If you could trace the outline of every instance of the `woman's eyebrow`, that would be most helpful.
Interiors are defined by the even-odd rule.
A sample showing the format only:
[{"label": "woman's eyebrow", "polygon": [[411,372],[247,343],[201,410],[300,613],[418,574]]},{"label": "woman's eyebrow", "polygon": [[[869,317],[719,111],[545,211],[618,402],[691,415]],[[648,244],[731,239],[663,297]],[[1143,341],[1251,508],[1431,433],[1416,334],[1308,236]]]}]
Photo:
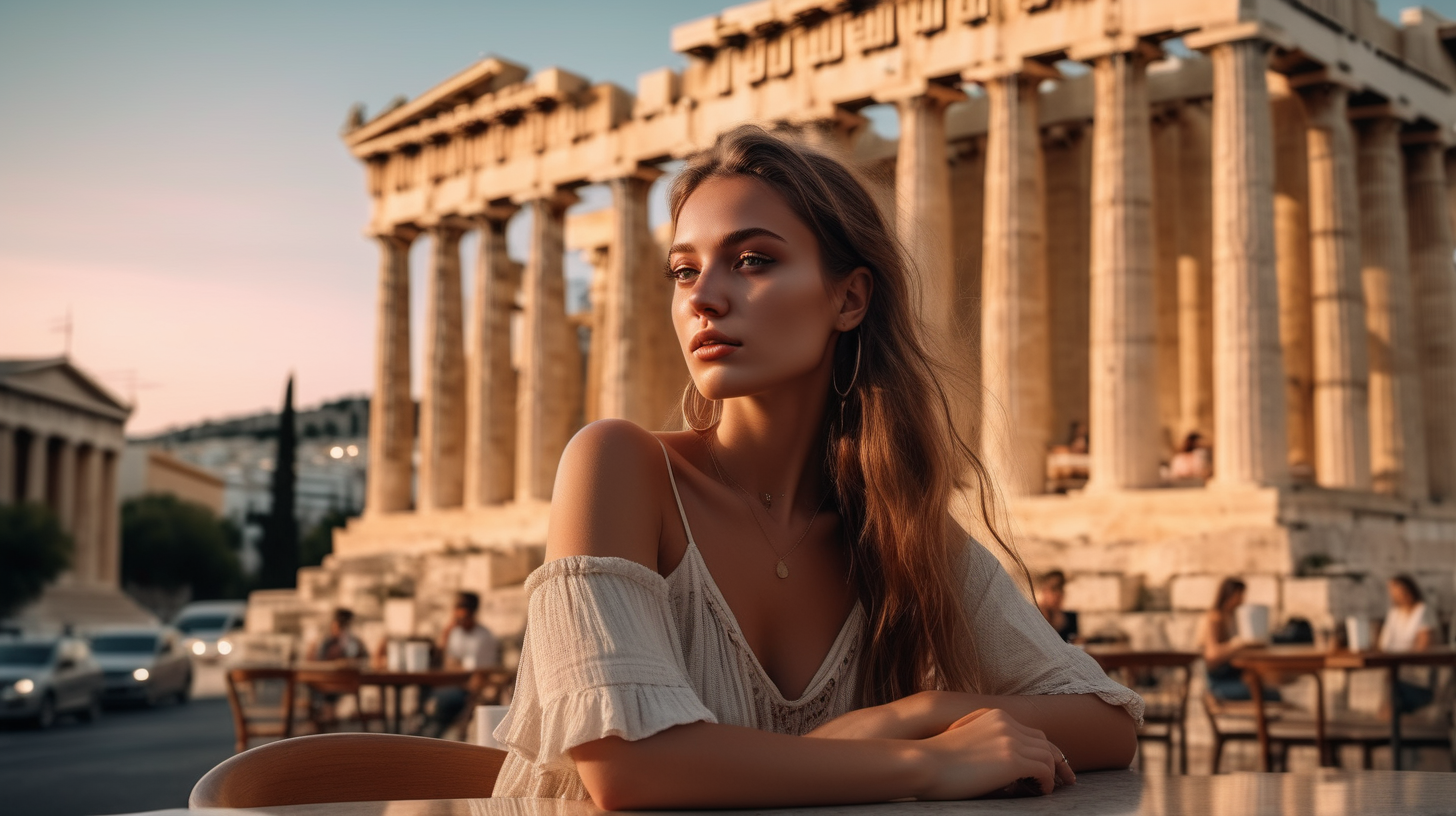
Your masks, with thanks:
[{"label": "woman's eyebrow", "polygon": [[[760,227],[750,227],[737,230],[725,236],[720,246],[729,247],[734,246],[755,237],[764,237],[776,240],[783,243],[788,243],[783,237],[766,228]],[[678,243],[672,245],[667,252],[669,256],[681,253],[692,253],[696,251],[694,246],[689,243]]]}]

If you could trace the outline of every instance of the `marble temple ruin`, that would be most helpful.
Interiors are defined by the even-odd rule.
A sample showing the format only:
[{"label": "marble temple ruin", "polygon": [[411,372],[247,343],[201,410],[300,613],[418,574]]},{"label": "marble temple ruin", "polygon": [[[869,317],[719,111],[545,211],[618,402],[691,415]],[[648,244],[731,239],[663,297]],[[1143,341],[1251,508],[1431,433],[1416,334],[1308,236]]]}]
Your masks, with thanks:
[{"label": "marble temple ruin", "polygon": [[[337,536],[327,564],[301,572],[298,591],[254,594],[251,630],[311,632],[336,602],[352,606],[375,636],[433,632],[457,587],[485,593],[484,619],[508,638],[522,631],[524,577],[540,562],[554,472],[565,443],[585,421],[621,416],[657,430],[673,420],[686,372],[669,323],[661,238],[649,225],[649,197],[662,174],[744,120],[794,132],[853,161],[873,179],[920,271],[921,315],[940,343],[975,364],[968,423],[1003,487],[1017,545],[1035,570],[1059,566],[1069,574],[1068,607],[1082,610],[1085,629],[1119,629],[1141,646],[1189,645],[1193,621],[1225,574],[1243,575],[1253,600],[1324,627],[1347,614],[1383,611],[1383,578],[1413,571],[1448,621],[1456,604],[1456,290],[1451,219],[1456,193],[1456,23],[1416,8],[1389,22],[1366,0],[760,0],[672,28],[670,42],[687,66],[642,74],[634,91],[567,72],[486,59],[410,101],[347,127],[343,140],[362,165],[373,210],[367,229],[380,252],[367,508]],[[1212,478],[1169,486],[1164,470],[1178,442],[1194,430],[1211,443]],[[1086,423],[1091,444],[1072,489],[1048,477],[1048,457],[1073,423]],[[566,313],[563,256],[579,249],[594,265],[589,313]],[[423,349],[410,347],[411,276],[427,276]],[[507,253],[506,226],[526,210],[531,216],[529,254],[519,261]],[[609,187],[611,206],[581,215],[570,209],[586,185]],[[899,138],[884,138],[868,126],[867,107],[894,106]],[[428,269],[410,269],[410,246],[429,241]],[[461,236],[478,232],[475,257],[461,259]],[[417,418],[410,377],[423,366]]]}]

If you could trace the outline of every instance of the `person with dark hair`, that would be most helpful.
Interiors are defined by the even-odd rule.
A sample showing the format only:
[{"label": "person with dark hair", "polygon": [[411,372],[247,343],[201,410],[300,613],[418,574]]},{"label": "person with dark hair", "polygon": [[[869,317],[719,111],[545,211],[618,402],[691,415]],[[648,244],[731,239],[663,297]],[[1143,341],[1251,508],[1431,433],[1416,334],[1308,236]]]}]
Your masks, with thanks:
[{"label": "person with dark hair", "polygon": [[369,653],[365,645],[351,630],[354,613],[348,608],[336,608],[330,622],[329,634],[311,652],[313,659],[321,661],[330,661],[347,660],[352,661],[368,659]]},{"label": "person with dark hair", "polygon": [[[1435,621],[1429,607],[1424,601],[1422,591],[1412,576],[1400,573],[1387,581],[1391,606],[1380,629],[1378,647],[1381,652],[1403,652],[1424,651],[1429,649],[1434,639]],[[1435,699],[1432,687],[1411,682],[1404,678],[1399,678],[1396,691],[1400,714],[1410,713],[1428,705]]]},{"label": "person with dark hair", "polygon": [[1187,480],[1207,480],[1211,474],[1212,466],[1208,450],[1200,433],[1194,431],[1187,434],[1181,448],[1173,457],[1169,465],[1168,478],[1174,481]]},{"label": "person with dark hair", "polygon": [[[440,637],[438,647],[444,668],[471,671],[493,668],[500,664],[500,647],[495,635],[477,620],[480,603],[479,594],[463,590],[457,594],[450,619]],[[436,690],[432,695],[434,704],[430,730],[437,736],[444,732],[459,716],[470,696],[465,688],[447,687]]]},{"label": "person with dark hair", "polygon": [[1037,584],[1035,597],[1037,605],[1043,616],[1062,639],[1069,643],[1075,643],[1080,640],[1078,628],[1078,617],[1076,612],[1062,609],[1065,595],[1066,576],[1061,570],[1052,570],[1042,575]]},{"label": "person with dark hair", "polygon": [[[1241,671],[1231,664],[1231,659],[1242,650],[1263,644],[1236,636],[1235,610],[1245,601],[1246,584],[1237,578],[1227,577],[1219,585],[1213,605],[1200,620],[1197,637],[1197,643],[1204,661],[1209,693],[1217,699],[1235,701],[1252,699],[1252,692],[1244,680]],[[1279,696],[1277,690],[1270,689],[1265,695],[1266,699],[1277,700]]]},{"label": "person with dark hair", "polygon": [[977,524],[1016,562],[998,529],[989,472],[960,435],[943,364],[960,349],[951,338],[924,334],[954,307],[932,288],[922,300],[916,275],[871,192],[840,161],[799,142],[747,125],[731,130],[680,170],[668,195],[673,234],[664,269],[676,339],[690,377],[682,398],[683,430],[655,434],[624,420],[600,420],[577,432],[560,459],[553,490],[544,564],[527,581],[528,623],[511,711],[494,735],[509,750],[495,787],[495,796],[590,799],[605,809],[776,807],[975,797],[1006,790],[1048,793],[1078,770],[1126,767],[1134,756],[1142,699],[1109,679],[1089,655],[1059,639],[990,551],[969,536],[950,513],[956,496],[979,496]]}]

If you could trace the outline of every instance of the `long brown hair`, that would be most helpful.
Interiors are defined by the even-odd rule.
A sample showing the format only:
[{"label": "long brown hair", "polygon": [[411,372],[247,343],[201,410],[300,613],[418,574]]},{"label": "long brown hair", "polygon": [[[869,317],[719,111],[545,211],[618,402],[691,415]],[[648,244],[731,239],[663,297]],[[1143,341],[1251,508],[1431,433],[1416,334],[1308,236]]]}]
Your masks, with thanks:
[{"label": "long brown hair", "polygon": [[913,309],[910,264],[866,187],[839,160],[749,124],[723,133],[712,148],[692,158],[673,182],[668,200],[674,224],[689,196],[709,178],[740,175],[754,178],[773,188],[815,235],[826,277],[838,281],[863,266],[873,277],[872,294],[861,326],[840,336],[833,361],[838,383],[855,382],[847,400],[831,393],[825,419],[825,474],[833,487],[850,556],[851,576],[871,622],[861,657],[865,705],[881,704],[927,688],[974,690],[976,677],[961,571],[955,568],[966,556],[963,543],[948,534],[948,512],[954,492],[967,487],[979,498],[981,519],[997,543],[1019,564],[1020,560],[995,529],[994,492],[983,464],[957,432],[941,368],[928,353]]}]

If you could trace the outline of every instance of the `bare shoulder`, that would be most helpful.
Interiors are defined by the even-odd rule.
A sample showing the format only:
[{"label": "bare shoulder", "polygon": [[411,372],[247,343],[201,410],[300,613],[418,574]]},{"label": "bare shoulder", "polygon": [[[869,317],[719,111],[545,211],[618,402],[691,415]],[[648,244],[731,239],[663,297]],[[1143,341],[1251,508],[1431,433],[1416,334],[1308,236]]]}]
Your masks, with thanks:
[{"label": "bare shoulder", "polygon": [[611,419],[594,422],[581,429],[564,449],[555,480],[547,539],[547,560],[578,555],[622,557],[656,570],[662,518],[662,497],[669,488],[662,449],[653,434],[628,421]]}]

